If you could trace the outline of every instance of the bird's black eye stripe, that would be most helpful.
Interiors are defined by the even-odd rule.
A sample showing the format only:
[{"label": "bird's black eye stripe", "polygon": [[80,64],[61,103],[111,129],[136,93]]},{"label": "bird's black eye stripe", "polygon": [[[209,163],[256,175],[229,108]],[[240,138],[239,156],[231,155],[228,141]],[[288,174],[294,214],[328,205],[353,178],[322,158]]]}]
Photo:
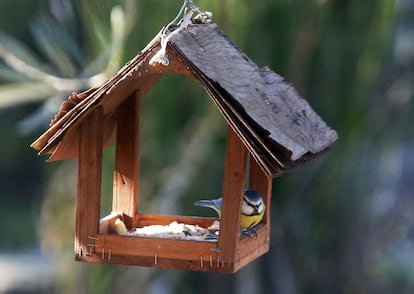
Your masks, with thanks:
[{"label": "bird's black eye stripe", "polygon": [[244,199],[247,205],[251,207],[256,211],[258,211],[258,210],[261,205],[261,203],[260,203],[256,205],[255,205],[251,203],[245,198]]}]

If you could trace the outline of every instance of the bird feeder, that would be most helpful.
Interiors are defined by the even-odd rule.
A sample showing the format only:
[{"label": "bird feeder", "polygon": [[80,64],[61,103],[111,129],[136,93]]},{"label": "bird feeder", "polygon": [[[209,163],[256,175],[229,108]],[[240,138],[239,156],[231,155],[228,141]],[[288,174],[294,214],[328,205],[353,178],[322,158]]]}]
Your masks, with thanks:
[{"label": "bird feeder", "polygon": [[[162,48],[160,40],[165,31],[161,31],[144,49],[115,75],[101,86],[78,94],[74,93],[61,107],[47,131],[31,145],[42,154],[51,154],[49,161],[78,158],[78,186],[76,212],[75,260],[87,262],[120,264],[202,271],[233,273],[265,253],[269,250],[271,184],[273,178],[306,161],[328,148],[337,138],[336,132],[328,127],[323,121],[284,79],[266,67],[260,68],[236,47],[216,24],[212,23],[189,25],[169,35],[163,62],[154,61]],[[139,209],[140,115],[140,100],[158,81],[166,72],[186,75],[198,79],[225,119],[228,125],[222,192],[223,201],[218,240],[213,242],[178,240],[118,235],[113,233],[113,228],[117,220],[122,220],[127,229],[156,224],[165,225],[175,221],[206,227],[210,226],[215,219],[189,216],[142,214]],[[256,226],[254,236],[240,235],[240,217],[243,191],[246,186],[259,192],[263,197],[267,208],[262,222]],[[116,142],[112,211],[100,225],[100,213],[102,158],[103,149]]]}]

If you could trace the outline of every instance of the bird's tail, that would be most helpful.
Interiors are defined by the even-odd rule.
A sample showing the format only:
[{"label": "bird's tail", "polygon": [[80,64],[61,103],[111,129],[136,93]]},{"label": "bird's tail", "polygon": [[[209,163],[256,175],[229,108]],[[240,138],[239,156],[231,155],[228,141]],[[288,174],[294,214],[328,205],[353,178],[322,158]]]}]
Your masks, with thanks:
[{"label": "bird's tail", "polygon": [[206,207],[214,209],[218,214],[220,217],[221,213],[221,198],[217,199],[211,200],[200,200],[193,203],[195,206]]},{"label": "bird's tail", "polygon": [[214,208],[212,209],[217,208],[213,200],[198,200],[200,201],[195,201],[193,204],[196,206],[205,207]]}]

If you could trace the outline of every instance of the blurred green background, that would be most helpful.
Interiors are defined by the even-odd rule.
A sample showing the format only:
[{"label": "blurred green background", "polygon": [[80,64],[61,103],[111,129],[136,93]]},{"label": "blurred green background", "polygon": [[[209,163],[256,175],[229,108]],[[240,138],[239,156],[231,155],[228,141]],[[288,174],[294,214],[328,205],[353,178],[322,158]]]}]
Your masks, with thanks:
[{"label": "blurred green background", "polygon": [[[138,53],[179,10],[182,1],[94,0],[90,1],[42,0],[0,0],[0,201],[0,293],[7,293],[265,293],[414,293],[414,171],[414,138],[412,129],[414,117],[414,0],[370,0],[200,0],[195,3],[214,14],[213,19],[243,51],[261,66],[267,65],[286,78],[339,135],[339,139],[327,153],[273,181],[271,240],[270,252],[233,275],[77,263],[73,260],[74,212],[77,179],[76,160],[47,164],[29,146],[45,129],[61,103],[73,91],[79,91],[102,82]],[[197,82],[180,76],[167,75],[142,101],[142,159],[140,208],[152,213],[206,214],[191,205],[194,200],[219,195],[221,187],[226,130],[225,122]],[[110,212],[113,158],[113,147],[105,151],[102,216]]]}]

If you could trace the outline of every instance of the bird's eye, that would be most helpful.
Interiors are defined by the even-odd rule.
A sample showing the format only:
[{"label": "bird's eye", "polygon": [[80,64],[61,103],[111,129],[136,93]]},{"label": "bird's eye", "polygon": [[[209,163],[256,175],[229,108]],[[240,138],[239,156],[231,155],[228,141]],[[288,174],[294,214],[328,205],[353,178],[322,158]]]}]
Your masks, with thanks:
[{"label": "bird's eye", "polygon": [[260,203],[254,206],[256,211],[259,212],[262,205],[262,203]]}]

